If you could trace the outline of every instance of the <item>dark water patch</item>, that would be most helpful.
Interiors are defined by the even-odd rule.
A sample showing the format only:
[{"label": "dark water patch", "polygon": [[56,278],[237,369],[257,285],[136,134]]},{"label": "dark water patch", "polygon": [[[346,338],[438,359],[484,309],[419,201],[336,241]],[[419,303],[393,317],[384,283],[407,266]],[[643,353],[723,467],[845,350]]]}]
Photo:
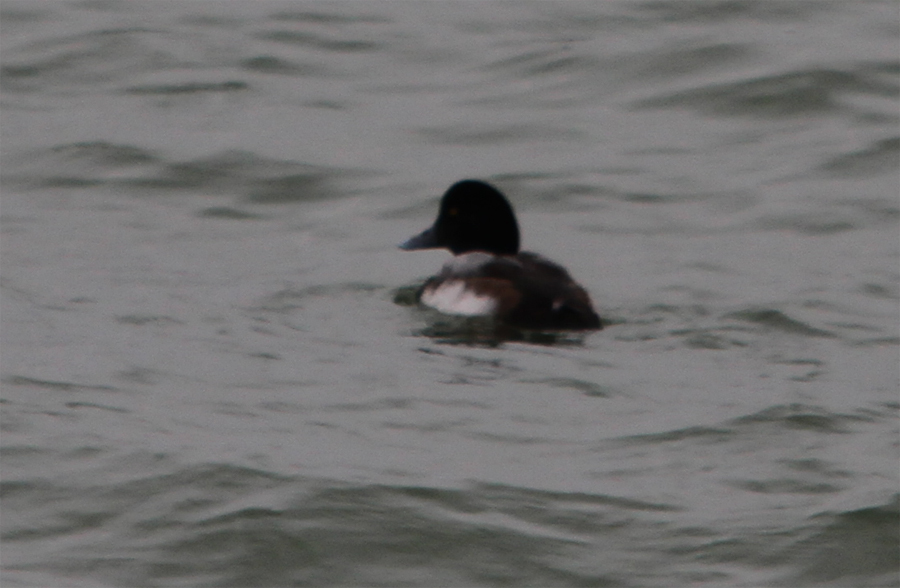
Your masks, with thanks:
[{"label": "dark water patch", "polygon": [[819,378],[827,373],[826,371],[822,370],[809,370],[808,372],[802,375],[792,376],[787,379],[798,382],[812,382],[819,379]]},{"label": "dark water patch", "polygon": [[266,352],[255,352],[251,353],[247,353],[246,356],[250,358],[267,360],[271,361],[284,359],[283,357],[277,354]]},{"label": "dark water patch", "polygon": [[337,111],[348,110],[352,105],[349,101],[345,101],[326,99],[318,99],[316,100],[304,101],[302,106],[313,108],[317,108]]},{"label": "dark water patch", "polygon": [[[623,325],[629,328],[616,334],[618,340],[654,340],[664,338],[676,338],[689,348],[719,350],[734,347],[746,347],[753,329],[746,326],[722,323],[711,326],[704,326],[711,321],[711,312],[707,304],[687,304],[677,305],[656,303],[630,312],[629,316],[618,317],[608,312],[604,312],[604,326]],[[708,298],[707,291],[681,286],[675,286],[666,289],[698,299]]]},{"label": "dark water patch", "polygon": [[871,333],[877,333],[882,331],[883,327],[879,325],[866,324],[854,322],[836,321],[832,321],[827,323],[828,325],[837,329],[848,331],[853,331]]},{"label": "dark water patch", "polygon": [[28,92],[72,86],[84,88],[95,88],[96,84],[112,81],[126,74],[130,75],[183,65],[184,60],[166,48],[168,37],[164,31],[140,27],[123,27],[112,29],[104,29],[39,41],[17,49],[13,57],[8,59],[0,70],[0,81],[5,91]]},{"label": "dark water patch", "polygon": [[900,403],[896,402],[881,402],[872,407],[861,408],[857,411],[858,416],[868,418],[874,421],[887,419],[892,422],[899,416],[900,408]]},{"label": "dark water patch", "polygon": [[863,284],[857,288],[858,291],[868,296],[879,299],[894,300],[900,300],[900,288],[895,281],[887,284],[881,283],[868,282]]},{"label": "dark water patch", "polygon": [[550,47],[527,51],[481,66],[484,71],[494,74],[501,72],[508,74],[515,79],[530,78],[538,76],[561,74],[572,74],[587,75],[592,71],[600,68],[601,62],[593,56],[574,54],[570,46],[563,44]]},{"label": "dark water patch", "polygon": [[820,360],[811,358],[800,358],[798,359],[794,359],[776,360],[775,363],[786,365],[811,366],[819,367],[824,365],[824,362]]},{"label": "dark water patch", "polygon": [[820,407],[798,404],[774,406],[752,414],[731,419],[718,426],[695,426],[655,433],[625,436],[609,440],[601,445],[605,451],[608,445],[661,444],[689,442],[689,443],[720,444],[734,440],[763,427],[775,426],[779,429],[786,430],[808,431],[813,433],[844,434],[851,433],[854,425],[861,423],[869,423],[886,416],[867,414],[864,410],[851,414],[834,413]]},{"label": "dark water patch", "polygon": [[68,505],[68,524],[44,520],[41,529],[12,529],[5,540],[20,541],[42,530],[56,536],[80,534],[79,546],[65,555],[56,554],[22,569],[51,571],[118,584],[126,577],[141,578],[150,585],[171,585],[173,580],[194,585],[353,585],[379,586],[510,585],[622,586],[622,580],[607,575],[598,564],[584,566],[594,548],[591,539],[622,526],[614,513],[646,513],[678,511],[670,505],[597,494],[547,492],[497,485],[478,485],[465,489],[435,489],[412,486],[352,485],[279,478],[243,468],[200,466],[169,476],[152,476],[119,485],[116,493],[101,488],[104,509],[89,510],[84,495],[88,488],[42,488],[23,488],[18,497],[51,492]]},{"label": "dark water patch", "polygon": [[532,39],[542,43],[548,41],[564,43],[570,43],[593,38],[604,31],[619,32],[628,28],[643,28],[643,22],[622,11],[599,11],[589,3],[572,2],[563,4],[554,4],[534,3],[529,12],[520,12],[517,18],[495,19],[478,19],[475,12],[465,18],[457,21],[456,28],[462,31],[470,31],[475,34],[494,36],[513,33],[533,35]]},{"label": "dark water patch", "polygon": [[569,389],[578,391],[589,397],[607,398],[615,395],[615,392],[609,387],[599,383],[572,378],[556,377],[558,378],[547,378],[536,380],[524,380],[522,382],[543,384],[552,388]]},{"label": "dark water patch", "polygon": [[193,26],[210,27],[230,29],[234,29],[239,27],[244,22],[241,18],[207,14],[195,14],[193,15],[187,15],[178,19],[178,21],[187,25]]},{"label": "dark water patch", "polygon": [[104,184],[104,181],[77,177],[57,176],[49,177],[39,183],[39,187],[46,188],[79,189],[100,186]]},{"label": "dark water patch", "polygon": [[[105,181],[105,185],[115,188],[162,193],[173,192],[201,192],[206,195],[216,194],[241,195],[244,201],[256,204],[271,204],[299,202],[337,197],[342,194],[337,182],[361,177],[365,172],[358,170],[330,168],[261,157],[249,152],[239,151],[225,151],[206,157],[192,160],[163,163],[126,178],[119,177]],[[92,170],[86,169],[85,176]]]},{"label": "dark water patch", "polygon": [[41,150],[30,151],[15,157],[3,168],[3,181],[25,189],[33,188],[58,187],[75,189],[105,185],[110,182],[105,175],[108,171],[135,168],[137,173],[142,172],[141,168],[150,169],[160,163],[159,157],[152,152],[132,145],[111,143],[103,141],[91,141],[63,144]]},{"label": "dark water patch", "polygon": [[800,472],[824,476],[829,478],[842,479],[849,479],[853,477],[854,473],[850,471],[841,469],[836,469],[828,462],[820,459],[812,458],[804,459],[792,459],[780,460],[784,465],[790,469]]},{"label": "dark water patch", "polygon": [[483,512],[486,506],[475,494],[460,490],[435,487],[415,486],[400,486],[395,488],[399,494],[424,503],[428,503],[462,513],[474,513]]},{"label": "dark water patch", "polygon": [[28,6],[18,3],[14,5],[7,2],[4,6],[0,7],[0,27],[5,28],[11,28],[23,23],[32,23],[41,21],[46,19],[54,13],[50,10],[48,10],[46,5],[39,9],[33,4]]},{"label": "dark water patch", "polygon": [[586,137],[582,131],[572,128],[562,128],[528,124],[519,124],[489,128],[458,125],[439,127],[429,127],[414,129],[414,133],[429,142],[441,144],[477,145],[543,141],[557,141],[582,140]]},{"label": "dark water patch", "polygon": [[132,411],[123,408],[105,405],[89,402],[68,402],[64,404],[67,408],[80,409],[95,409],[103,411],[118,413],[123,413],[127,414]]},{"label": "dark water patch", "polygon": [[321,200],[333,197],[336,191],[331,184],[332,173],[324,171],[312,171],[307,173],[289,175],[276,178],[259,180],[245,197],[246,201],[259,204],[280,204],[300,201]]},{"label": "dark water patch", "polygon": [[[652,304],[624,315],[617,315],[608,310],[603,312],[604,327],[623,326],[628,328],[615,331],[615,338],[619,341],[650,341],[670,337],[687,340],[696,338],[701,348],[704,340],[715,348],[719,344],[737,345],[744,346],[745,344],[734,336],[726,336],[727,332],[742,333],[750,332],[746,328],[722,326],[714,328],[705,328],[692,326],[709,314],[704,310],[699,310],[697,305],[682,305]],[[666,326],[673,321],[680,326],[674,328]]]},{"label": "dark water patch", "polygon": [[655,433],[632,435],[619,437],[610,441],[616,445],[624,445],[665,444],[685,441],[718,444],[729,440],[734,434],[733,429],[721,427],[694,426]]},{"label": "dark water patch", "polygon": [[128,369],[119,371],[115,374],[117,378],[122,380],[131,384],[150,385],[155,384],[160,380],[162,373],[158,371],[141,367],[132,367]]},{"label": "dark water patch", "polygon": [[80,0],[72,3],[79,9],[90,11],[127,12],[131,11],[132,8],[129,3],[123,0]]},{"label": "dark water patch", "polygon": [[166,95],[210,93],[231,92],[241,91],[250,89],[250,85],[246,82],[238,80],[227,80],[219,82],[190,82],[171,84],[155,84],[132,86],[122,90],[126,94],[149,95]]},{"label": "dark water patch", "polygon": [[[278,401],[266,401],[261,402],[256,405],[260,409],[281,414],[306,414],[310,412],[310,408],[304,405],[297,403],[293,403]],[[295,388],[313,387],[322,383],[310,381],[298,381],[290,383]]]},{"label": "dark water patch", "polygon": [[746,347],[748,343],[730,336],[726,336],[720,333],[718,329],[693,329],[679,329],[669,332],[673,335],[683,337],[685,346],[695,349],[720,350],[728,349],[734,347]]},{"label": "dark water patch", "polygon": [[490,178],[498,183],[519,183],[525,185],[532,185],[533,182],[558,180],[561,181],[568,177],[568,174],[548,171],[520,171],[512,172],[493,174]]},{"label": "dark water patch", "polygon": [[[66,517],[31,516],[27,524],[6,525],[5,541],[26,541],[37,538],[80,537],[76,548],[19,566],[23,569],[52,571],[76,578],[122,584],[124,578],[142,578],[150,585],[190,584],[195,585],[503,585],[628,586],[660,583],[662,571],[652,564],[639,572],[640,558],[676,557],[675,563],[739,563],[766,568],[798,562],[813,575],[823,570],[818,560],[828,555],[841,561],[825,575],[862,573],[865,579],[895,568],[897,506],[889,505],[812,518],[813,533],[798,541],[803,530],[782,528],[757,532],[736,530],[728,536],[702,526],[669,526],[658,518],[685,511],[678,505],[599,493],[552,491],[481,482],[461,488],[346,483],[281,476],[249,468],[208,464],[101,486],[83,483],[4,481],[0,486],[4,503],[26,513],[37,504],[63,506]],[[786,479],[750,491],[826,494],[826,488]],[[639,556],[638,561],[611,570],[612,561],[602,556],[613,542]],[[833,550],[849,544],[851,553],[859,549],[866,560],[858,563]],[[798,471],[827,472],[818,463],[798,464]],[[718,571],[720,583],[732,583],[730,575]],[[705,574],[711,579],[718,572],[698,570],[692,577]]]},{"label": "dark water patch", "polygon": [[[158,581],[165,582],[165,578],[193,578],[205,585],[250,586],[315,585],[316,573],[304,578],[302,570],[314,570],[322,562],[313,541],[305,540],[302,535],[277,523],[285,515],[281,512],[251,508],[196,526],[188,537],[165,549],[161,555],[166,564],[154,571]],[[293,574],[286,570],[296,570]]]},{"label": "dark water patch", "polygon": [[91,391],[112,392],[117,392],[121,390],[111,386],[101,385],[81,384],[69,382],[45,380],[22,376],[7,376],[2,379],[2,382],[7,385],[32,387],[71,392]]},{"label": "dark water patch", "polygon": [[261,40],[316,49],[330,52],[353,53],[362,53],[371,52],[382,48],[382,44],[374,41],[358,39],[349,39],[329,38],[321,35],[308,32],[292,30],[281,30],[277,31],[268,31],[254,35]]},{"label": "dark water patch", "polygon": [[813,327],[801,321],[791,318],[778,309],[752,309],[725,314],[724,319],[733,319],[757,325],[763,329],[810,337],[821,337],[830,338],[835,337],[834,333]]},{"label": "dark water patch", "polygon": [[390,410],[406,410],[414,408],[418,401],[408,398],[383,398],[367,402],[355,402],[326,405],[320,408],[321,410],[339,412],[366,412]]},{"label": "dark water patch", "polygon": [[224,465],[203,465],[197,467],[162,475],[145,474],[131,480],[117,483],[100,482],[93,476],[83,479],[58,477],[52,481],[6,480],[1,485],[7,507],[12,506],[24,510],[52,504],[57,505],[53,517],[23,521],[24,528],[5,529],[7,540],[29,540],[39,537],[54,537],[87,533],[117,518],[128,518],[128,513],[150,500],[158,500],[160,496],[171,494],[172,498],[163,502],[172,510],[168,514],[152,509],[131,522],[140,524],[140,517],[145,516],[155,520],[157,516],[169,517],[181,513],[191,513],[252,489],[263,488],[278,480],[276,476],[246,468]]},{"label": "dark water patch", "polygon": [[793,479],[773,479],[771,480],[741,480],[728,482],[729,486],[750,492],[766,494],[827,494],[840,492],[843,488],[827,483],[811,483],[803,480]]},{"label": "dark water patch", "polygon": [[78,533],[85,533],[103,526],[116,516],[112,512],[86,512],[84,513],[68,513],[64,516],[59,516],[57,520],[39,529],[16,529],[0,534],[0,540],[14,542],[31,542],[43,539],[51,539],[67,535],[74,535]]},{"label": "dark water patch", "polygon": [[470,370],[482,372],[481,379],[500,379],[521,371],[521,369],[508,362],[498,358],[486,358],[469,355],[460,355],[459,358],[461,360],[462,366]]},{"label": "dark water patch", "polygon": [[841,201],[842,205],[850,207],[855,210],[864,213],[870,224],[894,223],[900,220],[900,204],[896,198],[877,198],[860,197]]},{"label": "dark water patch", "polygon": [[115,183],[106,177],[108,172],[117,168],[151,166],[155,163],[151,154],[129,146],[100,143],[83,143],[63,146],[42,151],[29,153],[13,158],[5,165],[1,176],[3,184],[21,190],[49,188],[79,189],[104,186]]},{"label": "dark water patch", "polygon": [[[204,158],[181,162],[165,162],[153,153],[127,145],[118,145],[98,142],[61,145],[31,155],[32,161],[17,162],[22,169],[12,177],[30,187],[40,187],[66,185],[101,185],[117,189],[163,190],[163,191],[204,189],[208,192],[224,191],[226,186],[238,190],[262,176],[296,168],[297,164],[267,160],[245,152],[227,151]],[[136,167],[133,173],[127,175],[124,171],[111,178],[107,176],[106,170]]]},{"label": "dark water patch", "polygon": [[[470,419],[438,419],[429,421],[422,421],[415,423],[409,422],[408,420],[398,421],[385,420],[381,425],[384,429],[399,431],[411,431],[422,434],[444,433],[451,432],[457,427],[471,423]],[[478,433],[469,433],[466,437],[477,439],[481,438]],[[493,441],[503,441],[506,439],[493,439]],[[400,471],[401,475],[405,472]]]},{"label": "dark water patch", "polygon": [[808,235],[826,235],[854,230],[866,227],[869,223],[864,219],[849,212],[818,210],[803,214],[784,214],[776,216],[765,216],[752,223],[754,228],[765,230],[773,230],[777,231],[788,230]]},{"label": "dark water patch", "polygon": [[214,191],[246,182],[260,171],[264,172],[278,163],[264,160],[251,153],[235,151],[226,151],[204,158],[181,162],[168,163],[160,167],[155,174],[123,180],[122,185],[167,191],[174,190],[195,190]]},{"label": "dark water patch", "polygon": [[379,24],[391,22],[389,18],[383,16],[372,14],[343,14],[335,12],[305,11],[283,11],[272,14],[269,18],[276,21],[305,23],[336,26],[345,25],[356,23],[373,24]]},{"label": "dark water patch", "polygon": [[421,284],[417,285],[411,286],[403,286],[398,288],[393,291],[393,302],[398,305],[403,306],[414,306],[418,305],[419,292],[421,291]]},{"label": "dark water patch", "polygon": [[[422,306],[422,312],[428,319],[427,325],[413,332],[414,336],[426,337],[442,344],[494,348],[510,343],[522,343],[546,346],[582,346],[588,334],[576,331],[543,331],[523,329],[501,323],[489,317],[470,317],[446,315]],[[453,383],[467,383],[466,379]]]},{"label": "dark water patch", "polygon": [[856,64],[855,70],[860,75],[870,82],[875,94],[887,98],[891,98],[895,99],[900,98],[900,80],[897,79],[900,74],[900,58],[886,61],[863,61]]},{"label": "dark water patch", "polygon": [[536,445],[544,448],[548,448],[556,444],[566,445],[566,442],[546,437],[531,435],[519,435],[512,433],[497,433],[481,431],[468,433],[463,435],[464,437],[495,443],[507,444],[513,446],[523,446]]},{"label": "dark water patch", "polygon": [[75,459],[91,459],[102,455],[115,448],[92,445],[87,445],[85,446],[77,446],[64,452],[62,455],[64,459],[68,460]]},{"label": "dark water patch", "polygon": [[[787,563],[788,557],[783,552],[783,547],[799,534],[793,530],[767,530],[759,532],[741,530],[724,537],[720,534],[712,534],[710,538],[698,536],[701,541],[691,541],[689,537],[684,537],[678,547],[672,548],[671,552],[682,557],[688,557],[693,561],[711,564],[737,564],[766,569],[773,569]],[[722,586],[745,585],[726,574],[718,577],[712,576],[712,586]],[[758,586],[754,582],[746,585]]]},{"label": "dark water patch", "polygon": [[116,317],[116,322],[127,325],[140,326],[152,325],[153,326],[183,325],[185,322],[173,317],[162,315],[121,315]]},{"label": "dark water patch", "polygon": [[649,205],[665,205],[701,202],[705,203],[712,209],[716,209],[720,211],[735,212],[748,209],[756,205],[760,199],[758,195],[744,190],[705,192],[700,191],[680,192],[637,192],[627,191],[623,192],[608,190],[607,197],[625,202]]},{"label": "dark water patch", "polygon": [[815,525],[815,531],[792,545],[788,551],[798,563],[802,570],[779,581],[776,585],[783,586],[896,586],[900,584],[897,574],[900,564],[900,495],[896,495],[885,504],[850,511],[817,515],[809,521]]},{"label": "dark water patch", "polygon": [[269,74],[304,76],[322,75],[327,71],[324,67],[310,64],[304,64],[269,55],[262,55],[242,60],[240,66],[244,69],[255,72]]},{"label": "dark water patch", "polygon": [[47,150],[48,155],[87,166],[94,166],[116,168],[157,163],[160,159],[155,154],[147,150],[127,144],[118,144],[101,141],[93,141],[91,142],[79,142],[54,146]]},{"label": "dark water patch", "polygon": [[23,90],[23,82],[29,81],[29,78],[35,78],[41,74],[41,69],[33,65],[17,64],[15,65],[6,65],[0,66],[0,80],[5,90]]},{"label": "dark water patch", "polygon": [[[294,585],[325,583],[372,585],[558,585],[593,586],[618,585],[595,569],[575,572],[559,566],[559,555],[573,548],[582,549],[580,534],[601,533],[610,525],[601,513],[589,512],[598,507],[614,510],[667,511],[672,507],[608,496],[531,491],[517,488],[481,485],[465,490],[371,486],[324,488],[300,503],[283,510],[278,518],[264,523],[277,526],[276,538],[281,531],[293,529],[291,542],[307,556],[271,568],[281,570],[280,584],[290,579]],[[248,516],[239,521],[245,529]],[[249,563],[243,556],[238,561]]]},{"label": "dark water patch", "polygon": [[[0,498],[4,499],[4,509],[14,509],[21,515],[8,522],[4,519],[3,530],[0,536],[4,541],[17,542],[24,541],[29,542],[41,539],[56,539],[66,536],[74,536],[95,530],[112,521],[117,515],[116,505],[107,502],[90,500],[99,496],[96,488],[89,489],[64,484],[58,476],[55,480],[5,480],[0,483]],[[66,508],[55,508],[48,512],[47,507],[62,505]],[[24,513],[32,516],[20,516]]]},{"label": "dark water patch", "polygon": [[681,512],[683,508],[673,504],[646,501],[625,497],[601,494],[578,492],[567,492],[536,489],[489,483],[482,483],[475,486],[474,493],[498,507],[505,507],[513,511],[521,510],[541,519],[541,513],[533,507],[539,504],[553,505],[602,506],[612,506],[629,510],[648,512]]},{"label": "dark water patch", "polygon": [[210,413],[232,417],[236,417],[243,418],[247,417],[252,418],[260,418],[262,415],[251,407],[243,403],[229,402],[214,402],[209,405],[209,409]]},{"label": "dark water patch", "polygon": [[836,157],[822,165],[820,169],[835,177],[846,177],[850,178],[890,172],[895,174],[900,166],[900,136],[880,140],[861,150]]},{"label": "dark water patch", "polygon": [[303,288],[287,288],[264,297],[255,305],[247,310],[280,313],[289,313],[301,308],[311,299],[322,298],[334,298],[342,296],[369,296],[384,289],[381,285],[363,282],[348,282],[339,284],[315,285]]},{"label": "dark water patch", "polygon": [[510,380],[522,371],[520,367],[500,359],[486,359],[469,355],[459,355],[458,362],[443,383],[453,385],[468,385],[487,386],[499,381]]},{"label": "dark water patch", "polygon": [[855,341],[851,344],[861,347],[871,347],[894,346],[900,345],[900,337],[881,337],[879,338],[869,338]]},{"label": "dark water patch", "polygon": [[[289,479],[263,470],[229,464],[212,463],[185,467],[166,473],[139,476],[118,484],[106,486],[102,490],[108,497],[128,504],[153,498],[158,495],[173,492],[179,493],[183,487],[200,492],[190,499],[181,498],[173,504],[175,512],[191,512],[222,499],[227,500],[245,493],[274,487]],[[140,460],[131,459],[130,461],[139,462]]]},{"label": "dark water patch", "polygon": [[[610,65],[594,55],[576,51],[579,46],[568,43],[531,44],[528,49],[483,65],[479,68],[494,86],[487,92],[465,97],[460,100],[461,105],[496,109],[517,108],[533,108],[545,113],[549,109],[564,110],[568,108],[583,106],[586,95],[602,93],[604,89],[602,82],[614,73]],[[523,86],[523,80],[531,80],[529,84]]]},{"label": "dark water patch", "polygon": [[558,184],[550,191],[541,191],[540,195],[542,200],[556,202],[562,199],[561,195],[585,196],[598,197],[607,197],[616,192],[612,189],[607,187],[590,184],[574,182],[565,182]]},{"label": "dark water patch", "polygon": [[686,201],[699,199],[696,194],[689,195],[679,194],[640,193],[630,192],[619,194],[619,199],[623,201],[641,204],[678,204]]},{"label": "dark water patch", "polygon": [[732,43],[718,43],[696,47],[673,48],[665,52],[652,51],[645,54],[636,54],[617,59],[614,66],[626,72],[635,79],[644,80],[651,78],[665,79],[679,77],[694,73],[736,64],[753,56],[755,52],[752,45]]},{"label": "dark water patch", "polygon": [[670,203],[674,200],[667,196],[659,194],[637,193],[628,193],[622,195],[622,199],[626,201],[643,204],[654,203]]},{"label": "dark water patch", "polygon": [[[303,507],[283,513],[289,519],[309,519],[308,530],[294,537],[293,541],[305,539],[309,560],[288,561],[272,569],[281,570],[280,583],[307,584],[326,583],[380,585],[467,585],[504,580],[508,583],[560,582],[553,570],[541,565],[537,556],[540,549],[553,550],[553,541],[529,536],[511,529],[443,516],[432,508],[417,508],[414,501],[392,489],[363,488],[322,491]],[[464,569],[457,564],[462,561],[467,562]]]},{"label": "dark water patch", "polygon": [[[13,460],[20,459],[30,459],[47,454],[48,450],[37,447],[21,445],[5,445],[0,447],[0,458]],[[0,499],[3,499],[3,493],[0,489]]]},{"label": "dark water patch", "polygon": [[773,406],[753,414],[732,419],[729,423],[735,427],[755,427],[759,425],[775,425],[789,429],[803,430],[819,433],[835,433],[844,434],[852,432],[852,426],[861,422],[873,422],[873,417],[862,414],[848,414],[834,413],[822,407],[800,404],[790,404]]},{"label": "dark water patch", "polygon": [[197,212],[196,216],[203,218],[208,218],[228,220],[257,220],[265,218],[261,215],[256,214],[230,207],[222,206],[204,208]]},{"label": "dark water patch", "polygon": [[496,331],[503,328],[493,318],[477,316],[471,317],[447,315],[419,304],[419,293],[422,285],[400,288],[393,298],[396,304],[408,306],[414,306],[427,321],[427,325],[413,331],[414,336],[426,337],[441,343],[453,345],[467,345],[491,347],[498,347],[507,340]]},{"label": "dark water patch", "polygon": [[43,480],[36,480],[30,481],[5,479],[0,482],[0,498],[7,500],[24,497],[29,498],[38,498],[42,493],[46,494],[53,486],[49,481]]},{"label": "dark water patch", "polygon": [[631,105],[637,109],[689,108],[713,115],[770,117],[793,117],[826,114],[846,109],[840,98],[845,94],[865,94],[892,98],[897,92],[896,83],[884,81],[853,68],[848,70],[819,68],[766,76],[729,83],[703,87],[638,101]]},{"label": "dark water patch", "polygon": [[790,376],[788,379],[792,381],[805,382],[811,382],[816,380],[828,373],[825,367],[825,362],[813,359],[793,359],[779,360],[775,359],[771,363],[780,365],[795,366],[801,368],[807,368],[804,374]]},{"label": "dark water patch", "polygon": [[734,20],[756,20],[780,23],[785,21],[807,19],[816,14],[833,9],[829,2],[757,2],[753,0],[682,0],[678,2],[657,1],[643,2],[638,6],[638,10],[649,14],[665,22],[696,23],[704,23]]}]

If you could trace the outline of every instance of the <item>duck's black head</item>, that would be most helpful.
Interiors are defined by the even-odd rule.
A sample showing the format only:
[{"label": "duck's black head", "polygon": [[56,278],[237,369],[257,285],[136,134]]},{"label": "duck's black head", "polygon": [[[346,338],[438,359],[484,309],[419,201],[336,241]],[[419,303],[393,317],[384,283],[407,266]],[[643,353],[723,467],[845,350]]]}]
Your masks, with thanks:
[{"label": "duck's black head", "polygon": [[505,197],[493,186],[478,180],[463,180],[452,185],[443,196],[438,217],[432,227],[402,243],[400,248],[410,250],[436,248],[446,248],[456,255],[473,251],[481,251],[498,255],[516,255],[519,250],[519,230],[513,209]]}]

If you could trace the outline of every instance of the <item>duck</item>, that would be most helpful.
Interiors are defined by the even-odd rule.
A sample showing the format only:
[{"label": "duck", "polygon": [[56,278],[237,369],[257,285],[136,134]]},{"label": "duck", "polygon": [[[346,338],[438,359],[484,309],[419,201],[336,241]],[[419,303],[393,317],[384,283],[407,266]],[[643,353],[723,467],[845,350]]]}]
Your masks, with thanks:
[{"label": "duck", "polygon": [[443,266],[438,274],[428,279],[417,293],[417,300],[423,305],[450,315],[491,317],[509,326],[538,330],[598,330],[603,328],[603,322],[595,310],[588,292],[573,279],[564,267],[536,253],[520,250],[520,235],[518,223],[512,205],[497,188],[484,181],[472,179],[455,182],[442,196],[437,218],[431,227],[399,244],[402,250],[447,249],[454,255]]}]

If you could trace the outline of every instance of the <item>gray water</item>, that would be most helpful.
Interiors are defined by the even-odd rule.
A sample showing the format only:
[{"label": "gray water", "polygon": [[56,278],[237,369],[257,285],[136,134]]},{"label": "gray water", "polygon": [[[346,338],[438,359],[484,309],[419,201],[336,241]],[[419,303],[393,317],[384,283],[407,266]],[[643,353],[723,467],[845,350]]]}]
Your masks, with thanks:
[{"label": "gray water", "polygon": [[[897,2],[632,1],[628,2],[180,2],[2,1],[2,577],[5,586],[898,586],[900,509],[898,471],[898,216],[900,21]],[[502,339],[410,304],[410,293],[447,258],[447,251],[403,252],[395,244],[430,224],[446,186],[468,176],[496,182],[517,207],[525,246],[560,262],[590,291],[609,328],[590,334]]]}]

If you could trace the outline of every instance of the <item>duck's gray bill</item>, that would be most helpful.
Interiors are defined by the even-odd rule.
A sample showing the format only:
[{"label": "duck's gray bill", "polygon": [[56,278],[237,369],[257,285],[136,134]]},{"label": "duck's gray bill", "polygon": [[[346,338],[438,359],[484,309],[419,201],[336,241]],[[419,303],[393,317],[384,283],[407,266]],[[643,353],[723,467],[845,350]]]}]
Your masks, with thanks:
[{"label": "duck's gray bill", "polygon": [[399,244],[398,247],[404,250],[414,250],[434,248],[440,247],[435,236],[434,228],[429,228],[423,232]]}]

